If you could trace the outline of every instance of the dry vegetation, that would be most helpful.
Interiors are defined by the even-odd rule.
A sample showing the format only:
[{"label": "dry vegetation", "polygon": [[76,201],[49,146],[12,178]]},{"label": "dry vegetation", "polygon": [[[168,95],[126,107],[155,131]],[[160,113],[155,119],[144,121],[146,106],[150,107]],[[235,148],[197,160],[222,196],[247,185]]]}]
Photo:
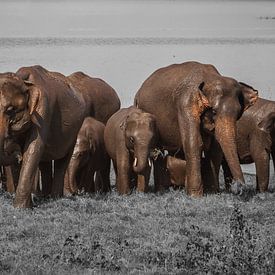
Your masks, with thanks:
[{"label": "dry vegetation", "polygon": [[192,199],[186,196],[183,191],[171,191],[163,194],[139,194],[135,193],[130,196],[119,196],[114,192],[106,196],[95,195],[91,196],[84,195],[68,199],[38,201],[36,207],[32,210],[15,210],[12,206],[12,197],[6,193],[0,193],[1,212],[0,253],[0,274],[88,274],[92,273],[125,274],[129,273],[134,274],[172,274],[181,273],[196,274],[201,273],[222,274],[226,273],[235,274],[275,274],[275,193],[257,195],[245,202],[229,194],[210,195],[200,199]]}]

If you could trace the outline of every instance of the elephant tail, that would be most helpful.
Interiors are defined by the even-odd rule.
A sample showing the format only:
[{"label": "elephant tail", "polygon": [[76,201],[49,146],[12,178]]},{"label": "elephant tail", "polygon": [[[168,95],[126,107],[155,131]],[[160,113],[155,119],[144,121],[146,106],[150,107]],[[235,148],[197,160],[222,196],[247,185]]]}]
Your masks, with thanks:
[{"label": "elephant tail", "polygon": [[139,108],[138,101],[137,97],[135,95],[134,102],[134,106],[137,108]]}]

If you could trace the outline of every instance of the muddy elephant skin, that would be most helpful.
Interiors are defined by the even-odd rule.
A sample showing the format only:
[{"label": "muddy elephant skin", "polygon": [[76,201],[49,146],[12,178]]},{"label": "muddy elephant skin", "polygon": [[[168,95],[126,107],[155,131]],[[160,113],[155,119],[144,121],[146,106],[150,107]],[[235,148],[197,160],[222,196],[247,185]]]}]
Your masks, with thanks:
[{"label": "muddy elephant skin", "polygon": [[[223,152],[232,172],[234,180],[231,190],[237,194],[242,193],[244,186],[244,179],[238,158],[236,142],[236,121],[241,116],[242,112],[250,106],[257,100],[258,92],[248,85],[242,84],[231,78],[222,76],[214,66],[195,62],[188,62],[180,64],[175,64],[155,71],[142,85],[135,97],[135,105],[148,113],[155,115],[158,129],[160,134],[160,142],[164,149],[171,151],[183,148],[186,161],[186,190],[189,195],[198,197],[203,195],[203,188],[201,170],[201,161],[203,146],[203,141],[200,126],[200,117],[207,109],[211,109],[213,119],[215,126],[215,137]],[[209,163],[209,167],[213,175],[212,178],[218,178],[216,174],[222,160],[216,160],[211,153],[206,155],[206,159]],[[208,148],[210,153],[218,149],[217,144],[213,143],[213,147]]]},{"label": "muddy elephant skin", "polygon": [[0,151],[1,159],[0,163],[3,164],[5,157],[3,153],[3,149],[4,141],[9,134],[15,136],[23,146],[23,159],[14,204],[15,207],[24,208],[31,207],[31,195],[32,183],[37,172],[39,162],[49,162],[55,159],[54,170],[54,175],[52,185],[52,195],[57,197],[63,194],[64,177],[67,166],[71,157],[78,132],[82,124],[85,114],[85,103],[82,96],[66,81],[65,77],[55,77],[43,67],[38,66],[26,67],[21,68],[15,73],[5,73],[0,75],[0,90],[1,94],[0,109]]},{"label": "muddy elephant skin", "polygon": [[139,109],[132,106],[132,107],[122,109],[112,116],[107,123],[105,128],[104,137],[106,148],[113,162],[116,174],[116,183],[117,191],[121,194],[129,194],[133,184],[133,186],[137,185],[137,191],[147,192],[151,168],[150,152],[156,145],[158,135],[154,116],[144,112]]},{"label": "muddy elephant skin", "polygon": [[[75,194],[82,189],[86,192],[105,192],[110,191],[110,159],[106,151],[104,141],[104,133],[105,125],[91,117],[86,117],[78,134],[72,157],[68,166],[66,173],[65,181],[68,188],[64,190],[65,194]],[[94,180],[95,173],[97,178]]]},{"label": "muddy elephant skin", "polygon": [[[254,105],[244,112],[242,116],[237,123],[237,146],[239,158],[241,164],[247,164],[255,162],[256,169],[257,189],[258,191],[263,192],[267,191],[269,182],[270,166],[270,153],[272,156],[274,166],[275,154],[275,102],[265,99],[259,98]],[[232,175],[226,162],[224,160],[223,164],[223,168],[225,176],[225,181],[228,186],[232,181]]]}]

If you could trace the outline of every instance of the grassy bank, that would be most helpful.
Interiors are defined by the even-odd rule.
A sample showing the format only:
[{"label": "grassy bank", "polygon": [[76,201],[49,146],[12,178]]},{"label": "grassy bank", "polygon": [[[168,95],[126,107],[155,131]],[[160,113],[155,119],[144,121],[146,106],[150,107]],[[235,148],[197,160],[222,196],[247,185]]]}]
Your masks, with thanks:
[{"label": "grassy bank", "polygon": [[106,196],[83,196],[67,199],[40,201],[33,210],[15,210],[12,206],[12,197],[6,193],[1,193],[0,198],[1,209],[0,216],[0,273],[31,274],[37,273],[42,274],[88,274],[93,272],[133,274],[142,273],[172,274],[183,272],[190,274],[204,273],[209,272],[219,274],[227,272],[234,274],[275,274],[275,194],[257,195],[248,201],[244,202],[229,194],[210,195],[200,199],[192,199],[186,196],[184,191],[171,191],[164,194],[137,194],[121,197],[114,192]]}]

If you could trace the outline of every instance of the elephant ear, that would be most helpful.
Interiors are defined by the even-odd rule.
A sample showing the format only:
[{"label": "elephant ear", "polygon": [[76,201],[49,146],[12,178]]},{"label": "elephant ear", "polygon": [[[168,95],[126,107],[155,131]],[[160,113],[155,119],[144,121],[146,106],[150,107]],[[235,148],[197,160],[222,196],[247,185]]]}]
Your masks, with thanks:
[{"label": "elephant ear", "polygon": [[31,81],[25,80],[24,81],[24,82],[27,87],[26,93],[27,92],[29,96],[28,105],[30,115],[32,115],[38,106],[39,101],[41,92],[39,91],[41,90],[34,86],[34,85]]},{"label": "elephant ear", "polygon": [[205,82],[204,82],[200,83],[200,84],[198,88],[198,101],[200,109],[202,109],[202,111],[203,111],[211,106],[210,105],[210,104],[208,99],[205,94],[204,90],[205,84]]},{"label": "elephant ear", "polygon": [[241,87],[242,93],[240,99],[239,99],[241,104],[243,108],[243,110],[245,110],[254,104],[258,98],[258,90],[257,90],[245,83],[241,82],[238,83],[242,86]]},{"label": "elephant ear", "polygon": [[122,131],[124,131],[126,127],[127,121],[129,119],[129,115],[127,115],[125,119],[125,120],[122,121],[119,126]]},{"label": "elephant ear", "polygon": [[275,112],[273,112],[271,113],[261,121],[258,123],[258,127],[261,128],[259,129],[267,133],[270,133],[275,127]]}]

